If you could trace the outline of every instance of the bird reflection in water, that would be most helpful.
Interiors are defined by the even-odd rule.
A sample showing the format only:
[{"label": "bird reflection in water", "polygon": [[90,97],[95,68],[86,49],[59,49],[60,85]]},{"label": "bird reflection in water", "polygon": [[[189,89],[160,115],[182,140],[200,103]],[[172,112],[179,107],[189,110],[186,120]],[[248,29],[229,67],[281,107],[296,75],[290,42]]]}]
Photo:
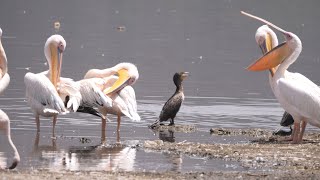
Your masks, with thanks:
[{"label": "bird reflection in water", "polygon": [[85,169],[90,170],[95,170],[116,171],[120,170],[125,171],[133,171],[136,154],[136,149],[130,146],[119,144],[113,144],[115,145],[101,146],[73,146],[69,148],[68,152],[68,156],[65,158],[63,163],[66,168],[64,169],[73,170],[81,170]]},{"label": "bird reflection in water", "polygon": [[164,153],[166,152],[163,153],[166,158],[168,159],[168,163],[171,164],[172,164],[172,166],[170,170],[171,171],[177,172],[181,171],[181,169],[183,161],[182,156],[181,154],[171,153]]},{"label": "bird reflection in water", "polygon": [[159,139],[166,142],[175,142],[174,130],[168,129],[162,129],[164,130],[159,130]]},{"label": "bird reflection in water", "polygon": [[39,145],[40,141],[40,135],[41,134],[37,133],[35,138],[33,151],[32,152],[33,156],[38,157],[38,161],[40,162],[41,166],[45,166],[50,169],[57,170],[94,170],[115,171],[119,170],[126,171],[134,171],[134,164],[136,157],[136,147],[137,142],[132,142],[133,145],[111,144],[107,145],[103,144],[95,145],[87,145],[92,142],[83,144],[82,142],[77,139],[77,143],[80,143],[81,145],[74,146],[70,146],[65,149],[59,149],[57,146],[57,139],[52,139],[52,145]]},{"label": "bird reflection in water", "polygon": [[[58,150],[56,143],[56,139],[54,138],[50,138],[51,140],[51,144],[41,145],[39,145],[40,141],[40,133],[36,133],[36,136],[35,136],[33,148],[31,153],[33,158],[38,158],[36,159],[40,162],[50,162],[48,163],[56,162],[57,158]],[[50,167],[53,165],[49,164]]]}]

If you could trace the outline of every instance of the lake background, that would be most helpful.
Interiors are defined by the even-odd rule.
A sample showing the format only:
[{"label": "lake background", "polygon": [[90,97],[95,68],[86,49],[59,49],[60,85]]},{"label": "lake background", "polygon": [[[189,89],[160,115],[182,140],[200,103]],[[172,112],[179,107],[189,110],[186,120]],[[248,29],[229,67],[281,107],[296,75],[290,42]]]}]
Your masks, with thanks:
[{"label": "lake background", "polygon": [[[52,159],[63,159],[65,153],[72,154],[74,147],[83,148],[83,144],[78,139],[84,137],[92,139],[90,147],[99,144],[100,120],[89,115],[73,114],[58,117],[56,132],[58,139],[56,148],[50,150],[51,161],[43,157],[43,151],[33,145],[36,140],[36,128],[33,115],[25,100],[25,88],[23,80],[25,73],[30,71],[35,73],[44,71],[48,69],[43,51],[44,43],[49,36],[56,33],[61,34],[65,39],[67,44],[63,59],[62,76],[80,80],[89,69],[110,67],[122,62],[131,62],[138,66],[140,77],[134,86],[138,103],[138,110],[143,122],[135,123],[124,117],[121,129],[121,139],[129,144],[136,141],[151,140],[157,139],[158,135],[146,128],[156,120],[164,103],[173,93],[175,89],[172,79],[173,73],[181,71],[189,71],[191,76],[184,81],[185,101],[176,119],[176,124],[194,124],[200,130],[195,134],[175,133],[175,141],[184,140],[209,143],[218,142],[236,142],[213,137],[208,133],[210,128],[218,127],[237,128],[255,128],[276,129],[279,124],[283,111],[273,96],[268,81],[268,72],[248,72],[244,68],[261,56],[261,52],[254,39],[255,32],[261,23],[240,14],[241,10],[260,16],[283,28],[299,36],[303,44],[303,49],[298,61],[289,68],[290,71],[302,73],[314,82],[320,85],[320,60],[318,43],[320,39],[318,32],[320,15],[318,1],[306,1],[290,0],[276,1],[224,0],[216,1],[206,0],[167,0],[163,1],[149,0],[130,0],[108,1],[101,0],[39,1],[3,0],[0,7],[0,26],[3,31],[2,42],[6,52],[11,80],[8,88],[0,97],[1,107],[11,119],[13,139],[23,157],[19,168],[41,167],[56,168]],[[51,131],[51,120],[42,117],[40,143],[52,146],[50,137]],[[112,145],[115,140],[115,116],[109,116],[112,122],[107,124],[107,137]],[[146,161],[145,152],[134,158],[135,167],[130,170],[149,169],[143,165]],[[0,136],[0,152],[7,152],[11,149],[5,144],[5,138]],[[90,163],[86,162],[76,168],[90,169]],[[54,28],[55,21],[60,23],[59,31]],[[104,159],[94,153],[94,157],[99,161]],[[187,162],[181,170],[189,171]],[[279,43],[285,39],[278,33]],[[37,148],[41,154],[33,153]],[[309,130],[316,130],[309,126]]]}]

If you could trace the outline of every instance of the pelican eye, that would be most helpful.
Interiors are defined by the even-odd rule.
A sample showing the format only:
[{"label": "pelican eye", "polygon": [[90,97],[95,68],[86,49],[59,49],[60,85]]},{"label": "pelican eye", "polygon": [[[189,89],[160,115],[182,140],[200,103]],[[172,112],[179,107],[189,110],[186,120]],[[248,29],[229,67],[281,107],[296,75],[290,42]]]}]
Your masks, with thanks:
[{"label": "pelican eye", "polygon": [[63,52],[65,48],[64,47],[63,43],[59,43],[58,48],[60,51],[61,52]]},{"label": "pelican eye", "polygon": [[286,35],[288,39],[291,39],[292,37],[293,36],[289,33]]}]

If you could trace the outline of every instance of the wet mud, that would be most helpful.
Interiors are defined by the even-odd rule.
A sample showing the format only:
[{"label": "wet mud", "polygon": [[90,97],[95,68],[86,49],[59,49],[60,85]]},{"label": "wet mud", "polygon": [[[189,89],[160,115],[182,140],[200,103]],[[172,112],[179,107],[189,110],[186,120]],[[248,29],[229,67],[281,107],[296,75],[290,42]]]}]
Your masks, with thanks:
[{"label": "wet mud", "polygon": [[294,174],[303,172],[305,175],[309,173],[310,177],[319,173],[320,165],[320,156],[318,156],[320,152],[320,134],[318,133],[312,132],[305,134],[304,139],[302,144],[291,144],[291,142],[287,140],[289,136],[285,137],[276,135],[271,131],[260,129],[224,129],[220,128],[218,129],[211,129],[210,132],[213,136],[232,136],[243,135],[253,137],[255,137],[254,140],[244,144],[204,144],[188,142],[169,143],[161,140],[149,141],[145,141],[144,146],[145,149],[150,149],[156,151],[165,151],[170,153],[186,154],[191,156],[195,156],[211,158],[219,158],[228,161],[236,161],[241,163],[241,166],[250,170],[256,170],[253,174],[258,175],[259,170],[265,172],[265,177],[275,177],[273,173],[284,175],[285,173]]},{"label": "wet mud", "polygon": [[156,125],[151,128],[154,131],[169,131],[176,132],[191,133],[196,131],[197,130],[196,126],[192,125],[175,125],[171,126],[167,125]]}]

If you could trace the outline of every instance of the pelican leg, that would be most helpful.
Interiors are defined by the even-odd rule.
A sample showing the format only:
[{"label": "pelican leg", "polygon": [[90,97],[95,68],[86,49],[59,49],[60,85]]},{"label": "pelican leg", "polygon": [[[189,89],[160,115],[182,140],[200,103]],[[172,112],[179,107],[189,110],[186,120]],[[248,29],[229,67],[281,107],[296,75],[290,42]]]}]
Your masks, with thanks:
[{"label": "pelican leg", "polygon": [[293,140],[294,135],[295,131],[295,128],[293,127],[291,136],[291,140]]},{"label": "pelican leg", "polygon": [[57,115],[54,115],[53,118],[53,125],[52,132],[53,136],[51,137],[55,138],[55,127],[57,119]]},{"label": "pelican leg", "polygon": [[103,146],[106,142],[106,118],[102,118],[101,121],[102,119],[101,132],[101,143]]},{"label": "pelican leg", "polygon": [[122,114],[118,113],[117,118],[117,144],[120,144],[120,129],[121,115]]},{"label": "pelican leg", "polygon": [[294,125],[294,130],[293,139],[292,143],[295,144],[300,143],[298,142],[300,131],[300,122],[296,122],[295,120]]},{"label": "pelican leg", "polygon": [[307,122],[303,120],[301,124],[301,129],[298,140],[298,143],[301,143],[303,139],[303,137],[307,123]]},{"label": "pelican leg", "polygon": [[39,114],[36,114],[35,116],[35,120],[37,128],[37,133],[41,132],[40,131],[40,123]]}]

